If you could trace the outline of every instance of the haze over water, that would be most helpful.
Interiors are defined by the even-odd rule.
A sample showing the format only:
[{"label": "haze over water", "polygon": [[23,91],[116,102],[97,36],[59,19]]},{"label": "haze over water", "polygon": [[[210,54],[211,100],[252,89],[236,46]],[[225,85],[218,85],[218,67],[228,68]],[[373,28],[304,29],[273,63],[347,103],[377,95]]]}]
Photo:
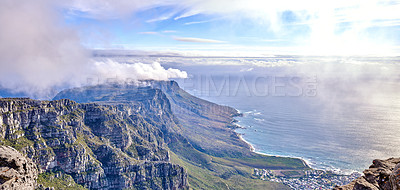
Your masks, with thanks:
[{"label": "haze over water", "polygon": [[[245,116],[237,118],[244,129],[238,129],[237,132],[243,134],[243,138],[254,146],[257,152],[273,155],[300,157],[306,160],[313,168],[335,170],[342,172],[362,171],[370,165],[373,159],[383,159],[400,156],[400,140],[397,136],[400,132],[400,97],[397,71],[399,70],[398,60],[380,61],[358,59],[363,64],[358,64],[347,59],[334,59],[327,62],[322,60],[311,64],[295,64],[291,66],[245,68],[237,66],[208,66],[207,71],[199,69],[195,66],[182,67],[191,75],[193,79],[177,80],[184,89],[197,96],[217,103],[231,106],[242,112]],[[331,68],[329,64],[336,66]]]}]

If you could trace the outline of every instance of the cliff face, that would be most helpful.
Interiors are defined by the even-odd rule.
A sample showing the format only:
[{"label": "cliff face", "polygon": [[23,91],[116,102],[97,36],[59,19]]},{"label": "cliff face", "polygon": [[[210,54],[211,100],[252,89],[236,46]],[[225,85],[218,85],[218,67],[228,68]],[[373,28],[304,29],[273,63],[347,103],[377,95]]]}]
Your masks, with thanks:
[{"label": "cliff face", "polygon": [[73,100],[79,103],[97,103],[103,105],[113,105],[118,107],[120,111],[130,113],[135,113],[142,116],[147,122],[159,128],[162,132],[167,133],[173,132],[174,133],[180,133],[181,129],[175,116],[172,112],[170,102],[164,93],[159,89],[147,86],[120,85],[117,84],[113,85],[102,85],[70,89],[65,90],[56,95],[53,100],[68,99]]},{"label": "cliff face", "polygon": [[71,176],[78,183],[90,189],[115,189],[134,188],[167,189],[188,188],[187,172],[180,166],[170,163],[168,150],[161,130],[148,122],[141,116],[139,107],[131,107],[127,109],[112,105],[80,104],[70,100],[46,101],[39,101],[27,99],[0,99],[0,143],[4,145],[12,145],[36,163],[40,172],[60,171]]},{"label": "cliff face", "polygon": [[372,165],[362,173],[365,175],[359,178],[358,178],[349,184],[341,187],[336,187],[335,190],[392,190],[396,190],[400,189],[400,158],[391,158],[386,160],[374,160]]}]

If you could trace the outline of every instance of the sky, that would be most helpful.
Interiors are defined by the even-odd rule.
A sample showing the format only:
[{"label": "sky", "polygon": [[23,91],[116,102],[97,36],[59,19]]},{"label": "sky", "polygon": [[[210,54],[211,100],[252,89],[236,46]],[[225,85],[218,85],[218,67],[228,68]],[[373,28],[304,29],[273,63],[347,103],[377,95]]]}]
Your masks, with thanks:
[{"label": "sky", "polygon": [[[52,94],[54,90],[85,85],[89,79],[107,80],[111,78],[117,79],[144,80],[150,79],[163,80],[188,77],[188,73],[172,67],[166,68],[164,62],[155,60],[151,62],[117,63],[111,60],[96,60],[92,58],[93,50],[128,50],[134,52],[155,52],[164,55],[174,54],[196,56],[252,57],[257,56],[294,55],[383,56],[399,56],[400,48],[400,0],[338,0],[332,1],[310,0],[283,0],[277,1],[259,0],[96,0],[0,0],[0,87],[19,92],[37,94],[42,97]],[[262,64],[251,59],[251,64],[256,65]],[[242,64],[250,62],[245,60]]]},{"label": "sky", "polygon": [[88,48],[101,49],[124,49],[147,50],[204,52],[235,52],[242,53],[261,52],[265,54],[340,55],[398,55],[400,44],[400,0],[341,0],[331,1],[309,0],[283,0],[279,1],[259,0],[151,0],[144,1],[130,0],[111,1],[107,0],[74,0],[67,4],[63,4],[61,9],[65,23],[77,29],[83,45]]}]

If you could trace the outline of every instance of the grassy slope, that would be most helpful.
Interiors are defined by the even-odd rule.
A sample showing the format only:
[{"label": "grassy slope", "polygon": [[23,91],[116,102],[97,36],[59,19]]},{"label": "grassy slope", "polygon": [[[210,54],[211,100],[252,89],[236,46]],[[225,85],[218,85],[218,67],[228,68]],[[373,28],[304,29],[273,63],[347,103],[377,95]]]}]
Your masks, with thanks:
[{"label": "grassy slope", "polygon": [[252,177],[253,168],[244,165],[236,164],[232,165],[233,163],[224,159],[210,156],[203,155],[208,162],[204,164],[200,164],[197,162],[193,162],[189,160],[175,154],[176,153],[171,153],[171,162],[178,164],[184,167],[187,171],[189,175],[189,183],[191,188],[196,189],[289,189],[288,187],[278,183],[264,181],[256,179]]},{"label": "grassy slope", "polygon": [[269,168],[271,162],[267,158],[271,158],[266,156],[257,158],[248,162],[244,161],[241,159],[233,159],[229,157],[215,157],[199,151],[194,148],[188,143],[186,144],[181,141],[176,141],[169,145],[171,152],[170,151],[171,162],[183,166],[187,171],[189,175],[189,183],[192,189],[287,189],[287,187],[281,184],[259,180],[253,177],[253,171],[254,167],[251,165],[256,163],[260,164],[258,168]]},{"label": "grassy slope", "polygon": [[75,183],[75,182],[72,177],[66,174],[63,174],[59,173],[58,175],[54,173],[46,172],[45,173],[39,174],[37,181],[38,185],[39,183],[37,190],[47,189],[44,187],[52,187],[56,190],[87,190],[87,189],[80,185]]}]

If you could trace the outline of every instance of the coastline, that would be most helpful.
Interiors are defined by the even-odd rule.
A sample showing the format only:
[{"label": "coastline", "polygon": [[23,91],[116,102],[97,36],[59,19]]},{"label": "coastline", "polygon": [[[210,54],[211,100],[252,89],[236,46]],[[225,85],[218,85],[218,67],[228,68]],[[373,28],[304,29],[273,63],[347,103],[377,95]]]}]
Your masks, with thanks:
[{"label": "coastline", "polygon": [[232,120],[231,124],[236,126],[236,127],[233,131],[239,138],[239,139],[245,143],[250,147],[250,151],[255,153],[258,154],[268,156],[284,158],[289,158],[298,159],[302,161],[305,167],[307,167],[311,169],[318,170],[320,170],[312,167],[311,168],[312,163],[311,165],[310,162],[303,158],[299,157],[287,156],[277,155],[273,155],[260,152],[256,151],[256,150],[253,144],[252,144],[243,137],[243,134],[236,131],[238,129],[245,129],[247,128],[238,124],[239,121],[235,118],[240,117],[244,117],[244,114],[239,110],[235,108],[234,109],[236,110],[237,114],[232,116]]},{"label": "coastline", "polygon": [[241,117],[245,116],[244,115],[241,111],[236,109],[237,112],[239,113],[238,116],[233,116],[234,121],[231,123],[237,127],[233,130],[239,138],[240,140],[244,142],[250,147],[250,151],[251,151],[257,154],[268,156],[284,158],[289,158],[298,159],[302,161],[304,165],[310,169],[315,170],[320,170],[334,173],[340,175],[349,175],[355,172],[358,173],[362,174],[362,172],[354,170],[346,170],[338,168],[333,167],[331,168],[321,168],[317,167],[317,164],[313,164],[313,162],[309,160],[305,159],[301,157],[291,156],[285,156],[281,155],[269,154],[257,151],[254,145],[249,142],[249,141],[245,139],[244,134],[237,131],[237,129],[247,129],[247,128],[237,123],[240,121],[235,118]]},{"label": "coastline", "polygon": [[[310,162],[304,159],[305,158],[291,156],[273,155],[260,152],[256,151],[255,147],[249,142],[245,139],[244,140],[243,134],[239,133],[235,130],[234,132],[236,133],[239,138],[249,146],[251,151],[258,154],[268,156],[278,157],[283,158],[289,158],[298,159],[302,161],[305,166],[311,169],[319,170],[321,169],[314,168],[311,166]],[[241,126],[242,130],[244,127]]]},{"label": "coastline", "polygon": [[[245,143],[250,147],[250,151],[256,154],[270,157],[286,159],[296,159],[304,165],[304,168],[291,170],[292,169],[263,169],[263,167],[257,168],[256,166],[254,169],[254,175],[258,176],[259,179],[263,180],[276,182],[285,184],[292,189],[310,189],[310,187],[317,189],[332,189],[336,187],[348,184],[352,181],[362,176],[362,173],[357,171],[347,172],[340,169],[318,168],[316,162],[314,166],[311,161],[303,158],[293,156],[289,156],[273,155],[260,152],[256,150],[255,146],[248,141],[244,137],[245,133],[237,131],[239,129],[247,129],[247,127],[242,126],[237,123],[239,121],[235,119],[236,123],[232,123],[237,127],[233,130],[240,140]],[[240,116],[241,117],[245,116],[242,113]]]}]

